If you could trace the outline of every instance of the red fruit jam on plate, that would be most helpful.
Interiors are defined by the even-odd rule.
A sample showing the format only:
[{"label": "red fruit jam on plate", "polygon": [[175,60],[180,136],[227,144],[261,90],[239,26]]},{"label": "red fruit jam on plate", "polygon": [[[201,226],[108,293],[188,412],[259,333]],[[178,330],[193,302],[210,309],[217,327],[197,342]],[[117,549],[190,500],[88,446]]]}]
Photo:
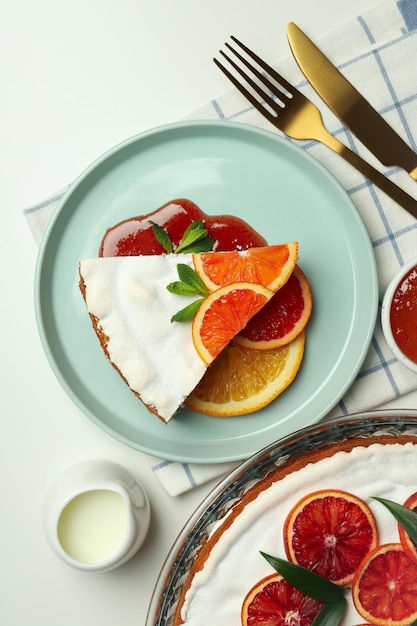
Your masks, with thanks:
[{"label": "red fruit jam on plate", "polygon": [[214,250],[218,251],[243,250],[252,247],[258,247],[267,245],[266,240],[244,221],[234,216],[226,215],[210,216],[206,214],[193,202],[187,199],[177,199],[169,202],[151,213],[122,221],[107,230],[100,245],[99,256],[128,256],[161,254],[165,252],[161,244],[157,241],[153,232],[151,222],[155,223],[164,228],[168,233],[174,246],[178,245],[187,227],[194,221],[202,221],[210,236],[215,240]]},{"label": "red fruit jam on plate", "polygon": [[413,259],[403,267],[401,271],[394,278],[388,288],[383,302],[382,313],[382,325],[387,342],[397,358],[413,371],[417,372],[417,259]]}]

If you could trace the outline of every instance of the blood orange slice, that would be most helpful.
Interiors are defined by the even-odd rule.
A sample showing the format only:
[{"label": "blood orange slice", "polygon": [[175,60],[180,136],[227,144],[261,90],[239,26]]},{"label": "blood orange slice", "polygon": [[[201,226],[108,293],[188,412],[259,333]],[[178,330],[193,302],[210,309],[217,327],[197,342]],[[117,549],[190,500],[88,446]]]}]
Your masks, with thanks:
[{"label": "blood orange slice", "polygon": [[417,564],[410,560],[403,550],[400,543],[383,544],[373,550],[363,561],[355,576],[352,587],[352,595],[355,606],[360,615],[369,622],[381,626],[404,626],[413,622],[417,617]]},{"label": "blood orange slice", "polygon": [[275,291],[281,287],[287,281],[294,269],[298,253],[298,242],[292,242],[277,245],[254,248],[250,248],[243,252],[233,251],[213,253],[201,253],[193,256],[194,267],[209,290],[213,291],[225,285],[240,282],[250,282],[260,284]]},{"label": "blood orange slice", "polygon": [[249,350],[243,347],[231,344],[225,348],[212,364],[198,385],[185,402],[186,406],[202,413],[219,417],[228,417],[250,413],[258,410],[265,406],[280,395],[293,381],[301,365],[304,350],[305,336],[303,331],[295,340],[286,346],[270,350]]},{"label": "blood orange slice", "polygon": [[322,490],[311,493],[300,500],[292,509],[285,520],[283,529],[285,550],[289,560],[311,570],[336,584],[345,585],[351,581],[362,560],[370,550],[376,547],[378,539],[375,519],[370,509],[361,499],[347,492],[336,490]]},{"label": "blood orange slice", "polygon": [[[403,547],[404,551],[411,560],[417,563],[417,546],[415,542],[411,539],[407,532],[403,529],[401,525],[398,525],[398,528],[400,541]],[[405,501],[404,506],[412,510],[417,513],[417,492],[413,494]]]},{"label": "blood orange slice", "polygon": [[292,274],[285,284],[280,288],[271,300],[256,316],[251,319],[243,331],[233,339],[234,343],[250,348],[261,350],[280,347],[287,344],[296,338],[304,329],[310,317],[312,309],[312,296],[310,287],[306,277],[300,268],[296,266]]},{"label": "blood orange slice", "polygon": [[292,625],[303,626],[309,626],[322,608],[323,604],[303,594],[293,587],[279,574],[274,574],[258,582],[249,592],[245,598],[242,606],[241,617],[242,626],[288,626]]},{"label": "blood orange slice", "polygon": [[209,365],[237,333],[241,331],[252,316],[256,314],[270,299],[273,295],[273,291],[259,284],[242,282],[224,286],[218,289],[205,298],[194,317],[192,327],[192,335],[195,348],[205,364]]}]

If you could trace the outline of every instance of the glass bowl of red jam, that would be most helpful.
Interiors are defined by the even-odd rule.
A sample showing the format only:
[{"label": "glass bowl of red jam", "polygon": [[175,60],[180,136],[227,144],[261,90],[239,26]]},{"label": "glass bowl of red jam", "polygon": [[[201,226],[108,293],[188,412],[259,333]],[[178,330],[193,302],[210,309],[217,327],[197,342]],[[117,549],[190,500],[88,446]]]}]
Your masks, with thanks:
[{"label": "glass bowl of red jam", "polygon": [[382,328],[387,342],[395,357],[412,371],[417,373],[417,258],[413,258],[405,264],[392,280],[387,289],[383,301],[381,315]]}]

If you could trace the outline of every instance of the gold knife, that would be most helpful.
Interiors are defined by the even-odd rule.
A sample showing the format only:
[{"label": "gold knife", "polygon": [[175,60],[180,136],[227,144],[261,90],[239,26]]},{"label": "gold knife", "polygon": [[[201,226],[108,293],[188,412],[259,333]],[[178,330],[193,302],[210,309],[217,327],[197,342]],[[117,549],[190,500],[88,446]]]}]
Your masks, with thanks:
[{"label": "gold knife", "polygon": [[326,57],[295,23],[291,22],[287,27],[287,36],[293,55],[301,70],[311,85],[326,104],[334,113],[385,166],[399,166],[407,171],[413,179],[417,181],[417,155],[355,88]]}]

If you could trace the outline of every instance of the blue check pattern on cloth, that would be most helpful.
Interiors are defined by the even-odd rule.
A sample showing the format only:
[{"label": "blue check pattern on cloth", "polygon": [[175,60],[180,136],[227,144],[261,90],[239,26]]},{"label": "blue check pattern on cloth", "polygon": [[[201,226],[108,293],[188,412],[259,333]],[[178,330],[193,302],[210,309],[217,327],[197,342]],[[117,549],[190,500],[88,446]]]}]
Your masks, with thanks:
[{"label": "blue check pattern on cloth", "polygon": [[[307,32],[329,58],[417,153],[417,0],[384,0],[370,10],[340,27],[320,41],[315,40],[314,33]],[[417,221],[371,184],[338,156],[316,141],[296,142],[325,166],[342,184],[360,213],[371,239],[378,269],[380,296],[382,296],[392,277],[405,262],[417,253]],[[394,358],[385,341],[378,320],[367,356],[355,381],[344,397],[331,412],[331,417],[374,408],[383,403],[417,389],[417,375],[410,372]],[[411,195],[417,198],[417,183],[398,167],[383,168],[369,152],[339,121],[324,105],[304,78],[291,56],[275,66],[278,71],[317,105],[321,111],[325,125],[332,134],[383,172]],[[225,463],[217,465],[200,465],[175,462],[149,457],[151,467],[169,495],[177,495],[229,472],[238,463]],[[235,89],[231,89],[186,119],[218,119],[253,125],[280,134]],[[65,193],[67,188],[25,211],[28,222],[38,243],[51,216]]]}]

